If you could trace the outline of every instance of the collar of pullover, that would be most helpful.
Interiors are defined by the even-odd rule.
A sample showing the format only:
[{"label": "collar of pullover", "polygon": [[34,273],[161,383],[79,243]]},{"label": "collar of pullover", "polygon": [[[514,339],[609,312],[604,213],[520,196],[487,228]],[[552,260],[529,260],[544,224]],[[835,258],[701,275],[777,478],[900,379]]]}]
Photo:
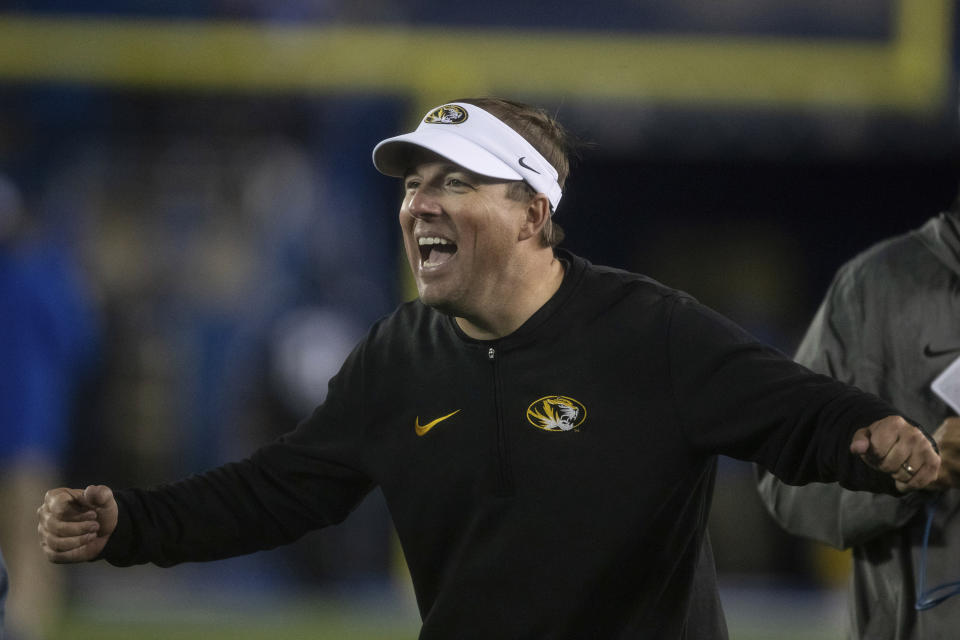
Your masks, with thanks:
[{"label": "collar of pullover", "polygon": [[565,267],[564,277],[559,288],[550,299],[513,333],[495,340],[480,340],[472,338],[462,331],[453,317],[447,317],[447,324],[464,342],[486,348],[493,346],[501,350],[507,350],[548,337],[551,327],[557,327],[558,322],[550,322],[565,305],[577,288],[589,263],[585,260],[563,249],[556,249],[556,255]]}]

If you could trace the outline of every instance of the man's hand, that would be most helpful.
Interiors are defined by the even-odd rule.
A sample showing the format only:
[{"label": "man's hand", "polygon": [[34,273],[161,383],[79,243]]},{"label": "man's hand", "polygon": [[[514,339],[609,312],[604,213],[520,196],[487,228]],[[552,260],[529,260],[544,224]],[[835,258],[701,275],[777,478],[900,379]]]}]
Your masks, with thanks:
[{"label": "man's hand", "polygon": [[72,563],[90,561],[98,556],[116,527],[118,518],[118,507],[112,491],[104,485],[90,485],[85,490],[65,488],[59,488],[48,491],[41,506],[37,510],[39,520],[38,529],[40,544],[49,561],[56,563]]},{"label": "man's hand", "polygon": [[899,492],[926,488],[937,480],[940,467],[940,457],[922,431],[899,416],[889,416],[855,432],[849,450],[859,456],[867,465],[893,476]]},{"label": "man's hand", "polygon": [[945,489],[950,488],[960,487],[960,417],[949,417],[938,428],[933,435],[941,454],[941,464],[939,474],[936,482],[937,486]]}]

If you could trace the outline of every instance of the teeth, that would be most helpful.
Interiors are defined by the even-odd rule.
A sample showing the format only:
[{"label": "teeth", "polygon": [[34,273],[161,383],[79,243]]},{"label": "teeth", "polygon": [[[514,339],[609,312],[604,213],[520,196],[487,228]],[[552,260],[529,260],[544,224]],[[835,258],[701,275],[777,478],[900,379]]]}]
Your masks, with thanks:
[{"label": "teeth", "polygon": [[436,245],[448,245],[452,243],[446,239],[438,237],[419,237],[418,242],[419,246]]}]

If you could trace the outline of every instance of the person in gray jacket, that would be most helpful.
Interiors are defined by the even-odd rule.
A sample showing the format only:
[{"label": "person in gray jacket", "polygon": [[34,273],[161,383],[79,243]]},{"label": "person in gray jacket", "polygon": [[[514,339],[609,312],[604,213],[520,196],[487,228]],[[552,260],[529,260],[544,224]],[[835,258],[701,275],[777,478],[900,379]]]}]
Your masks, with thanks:
[{"label": "person in gray jacket", "polygon": [[[960,354],[960,198],[952,209],[910,232],[878,243],[840,268],[799,349],[795,360],[813,369],[876,394],[922,424],[940,425],[934,435],[942,454],[941,478],[945,487],[960,471],[960,419],[931,388],[931,384]],[[849,638],[908,639],[956,637],[960,626],[960,597],[932,607],[917,592],[960,580],[960,492],[949,490],[942,493],[916,492],[903,498],[850,491],[831,483],[789,487],[764,470],[758,470],[759,495],[774,519],[787,531],[840,549],[853,548],[853,567],[849,605]],[[921,562],[928,517],[932,517],[925,563]]]}]

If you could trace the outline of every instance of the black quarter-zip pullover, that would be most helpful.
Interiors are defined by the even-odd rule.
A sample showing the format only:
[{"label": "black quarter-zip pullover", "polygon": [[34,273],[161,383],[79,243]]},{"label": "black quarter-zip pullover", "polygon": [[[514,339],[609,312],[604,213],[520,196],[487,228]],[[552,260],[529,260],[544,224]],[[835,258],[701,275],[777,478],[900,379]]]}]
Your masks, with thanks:
[{"label": "black quarter-zip pullover", "polygon": [[414,300],[377,323],[331,381],[327,401],[293,431],[245,459],[167,486],[117,492],[121,520],[103,555],[116,565],[150,562],[165,566],[184,561],[214,559],[275,547],[317,528],[340,522],[375,485],[383,490],[410,569],[423,621],[421,638],[725,638],[726,633],[705,533],[718,454],[756,462],[790,483],[839,480],[846,487],[896,493],[891,479],[870,469],[847,450],[855,430],[898,411],[874,397],[801,367],[690,297],[643,276],[595,265],[562,251],[567,273],[557,294],[513,334],[492,342],[469,339],[451,319]]}]

